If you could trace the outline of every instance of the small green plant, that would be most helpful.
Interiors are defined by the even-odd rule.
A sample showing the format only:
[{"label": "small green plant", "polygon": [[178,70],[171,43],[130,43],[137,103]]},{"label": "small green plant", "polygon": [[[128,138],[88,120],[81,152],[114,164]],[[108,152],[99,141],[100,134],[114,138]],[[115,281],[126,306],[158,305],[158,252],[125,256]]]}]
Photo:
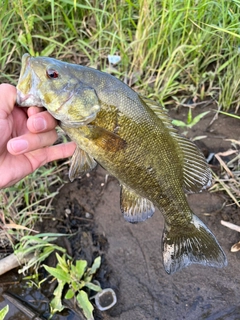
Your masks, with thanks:
[{"label": "small green plant", "polygon": [[5,316],[6,316],[9,310],[9,306],[7,305],[2,309],[0,311],[0,320],[4,320]]},{"label": "small green plant", "polygon": [[41,234],[24,236],[20,241],[14,248],[14,254],[21,259],[24,263],[23,267],[19,271],[19,273],[24,273],[30,268],[34,268],[36,274],[41,263],[52,253],[56,250],[65,253],[66,251],[65,249],[53,243],[58,237],[63,236],[67,236],[63,234],[47,233],[43,233]]},{"label": "small green plant", "polygon": [[173,125],[185,128],[191,128],[199,122],[204,116],[210,112],[211,111],[207,111],[200,114],[193,118],[192,115],[192,108],[189,108],[187,119],[186,123],[180,120],[173,120],[172,123]]},{"label": "small green plant", "polygon": [[91,282],[94,274],[95,274],[101,263],[101,257],[97,257],[94,261],[92,267],[87,268],[87,261],[83,260],[77,260],[75,264],[73,262],[70,258],[66,259],[66,254],[61,257],[56,252],[56,256],[58,261],[56,268],[51,267],[44,265],[44,267],[53,277],[57,279],[58,283],[57,287],[54,292],[54,297],[50,304],[51,308],[51,314],[62,311],[64,308],[62,301],[63,290],[66,284],[69,286],[67,292],[64,297],[66,299],[71,299],[75,297],[78,305],[82,310],[87,320],[94,320],[93,315],[93,307],[88,297],[88,291],[91,290],[98,292],[102,290],[99,286]]}]

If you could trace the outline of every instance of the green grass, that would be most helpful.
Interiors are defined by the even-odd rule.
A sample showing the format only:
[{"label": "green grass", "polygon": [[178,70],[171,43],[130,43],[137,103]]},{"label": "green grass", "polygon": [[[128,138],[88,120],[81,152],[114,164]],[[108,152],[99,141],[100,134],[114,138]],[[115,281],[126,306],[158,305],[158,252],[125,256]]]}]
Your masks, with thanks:
[{"label": "green grass", "polygon": [[[17,244],[24,236],[35,233],[34,228],[36,222],[41,220],[45,215],[51,215],[53,209],[51,203],[56,194],[58,194],[57,185],[62,186],[63,182],[59,175],[59,169],[57,170],[53,165],[50,167],[42,167],[13,186],[5,189],[0,190],[0,226],[1,230],[0,235],[0,243],[8,238],[9,244],[13,245]],[[54,186],[55,191],[52,191],[52,186]]]},{"label": "green grass", "polygon": [[32,55],[48,55],[74,62],[97,66],[104,70],[107,65],[107,54],[118,54],[123,59],[118,67],[118,76],[130,80],[137,75],[139,80],[135,84],[135,89],[142,93],[157,100],[166,105],[174,102],[178,105],[185,101],[186,97],[192,97],[198,100],[202,100],[210,96],[216,98],[224,112],[232,108],[239,109],[239,52],[240,38],[239,31],[240,1],[211,0],[137,0],[82,1],[64,0],[56,1],[4,0],[0,15],[0,59],[1,81],[16,83],[19,75],[20,60],[23,53],[28,52]]}]

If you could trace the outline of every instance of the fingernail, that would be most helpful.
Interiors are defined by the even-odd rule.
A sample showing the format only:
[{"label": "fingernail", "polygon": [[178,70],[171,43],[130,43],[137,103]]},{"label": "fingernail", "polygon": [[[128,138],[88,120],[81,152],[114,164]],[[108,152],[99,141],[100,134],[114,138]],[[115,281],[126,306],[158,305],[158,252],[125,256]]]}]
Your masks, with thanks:
[{"label": "fingernail", "polygon": [[46,121],[41,117],[37,117],[39,118],[35,118],[33,121],[33,125],[34,129],[38,132],[42,131],[46,129],[47,125]]},{"label": "fingernail", "polygon": [[13,153],[21,153],[27,150],[28,148],[28,142],[26,140],[16,139],[18,140],[13,140],[9,142],[13,151],[15,152]]}]

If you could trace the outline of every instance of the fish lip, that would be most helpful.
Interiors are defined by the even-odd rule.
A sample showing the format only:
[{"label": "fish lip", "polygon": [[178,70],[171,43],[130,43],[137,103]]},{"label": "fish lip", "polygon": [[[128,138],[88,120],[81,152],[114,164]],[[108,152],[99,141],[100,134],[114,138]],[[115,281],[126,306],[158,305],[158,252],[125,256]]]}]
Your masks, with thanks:
[{"label": "fish lip", "polygon": [[30,96],[30,94],[25,94],[27,95],[23,94],[20,90],[17,90],[17,96],[16,100],[18,105],[22,105],[22,103],[24,103]]},{"label": "fish lip", "polygon": [[26,94],[24,94],[19,90],[17,88],[17,93],[16,102],[18,106],[23,107],[33,105],[40,107],[44,106],[36,100],[36,96],[30,93]]}]

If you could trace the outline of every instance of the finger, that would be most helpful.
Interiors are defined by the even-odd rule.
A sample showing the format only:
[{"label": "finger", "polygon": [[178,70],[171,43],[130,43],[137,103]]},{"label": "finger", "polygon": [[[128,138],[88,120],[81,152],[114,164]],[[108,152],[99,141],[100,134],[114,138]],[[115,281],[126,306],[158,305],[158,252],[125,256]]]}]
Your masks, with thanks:
[{"label": "finger", "polygon": [[28,116],[31,117],[31,116],[36,114],[45,110],[43,107],[38,107],[32,106],[34,107],[29,107],[28,110]]},{"label": "finger", "polygon": [[13,86],[5,83],[0,85],[0,94],[1,98],[0,113],[0,118],[2,119],[6,119],[11,113],[14,107],[16,100],[16,88]]},{"label": "finger", "polygon": [[44,165],[49,162],[61,159],[67,158],[73,155],[74,152],[76,148],[76,144],[73,142],[67,142],[69,143],[60,144],[44,148],[44,149],[35,150],[35,151],[25,154],[31,164],[32,168],[32,171],[36,170],[39,167]]},{"label": "finger", "polygon": [[17,155],[33,151],[34,150],[40,149],[46,146],[52,145],[57,139],[57,135],[56,130],[51,130],[51,131],[44,133],[35,134],[33,133],[28,133],[19,137],[9,140],[7,144],[7,148],[9,152],[13,155]]},{"label": "finger", "polygon": [[[2,174],[0,182],[0,189],[5,188],[14,184],[43,165],[47,163],[55,160],[67,158],[71,156],[74,152],[76,146],[74,142],[70,142],[61,144],[40,149],[15,157],[10,158],[5,169],[1,172],[6,172],[6,175]],[[7,168],[12,168],[16,166],[17,162],[17,170],[10,170]]]},{"label": "finger", "polygon": [[52,117],[47,111],[43,111],[43,112],[36,113],[29,117],[27,121],[27,126],[30,132],[34,133],[45,132],[52,130],[56,127],[58,123],[57,120]]}]

